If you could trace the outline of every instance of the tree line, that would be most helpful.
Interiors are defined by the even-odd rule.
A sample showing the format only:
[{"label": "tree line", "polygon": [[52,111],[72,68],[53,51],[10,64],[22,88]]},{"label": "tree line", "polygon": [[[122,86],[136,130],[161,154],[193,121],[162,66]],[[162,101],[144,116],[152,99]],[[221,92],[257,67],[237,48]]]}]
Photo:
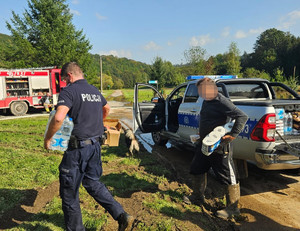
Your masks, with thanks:
[{"label": "tree line", "polygon": [[[261,33],[256,40],[252,53],[245,52],[241,55],[236,43],[232,42],[225,53],[209,57],[206,50],[199,46],[192,47],[182,52],[186,62],[176,66],[161,57],[155,57],[154,62],[150,65],[125,58],[119,58],[112,56],[102,56],[103,66],[103,88],[132,88],[136,82],[146,82],[150,80],[158,80],[160,87],[172,87],[185,81],[185,77],[189,75],[221,75],[228,74],[243,77],[257,77],[286,83],[295,89],[298,85],[300,69],[300,38],[289,33],[272,28]],[[0,34],[0,68],[27,68],[32,67],[55,66],[61,67],[65,62],[76,61],[83,69],[88,81],[95,86],[100,87],[100,55],[90,53],[92,46],[82,30],[77,30],[72,23],[72,15],[66,0],[28,0],[28,7],[22,15],[18,15],[12,10],[12,17],[7,23],[7,27],[11,33],[11,36]]]}]

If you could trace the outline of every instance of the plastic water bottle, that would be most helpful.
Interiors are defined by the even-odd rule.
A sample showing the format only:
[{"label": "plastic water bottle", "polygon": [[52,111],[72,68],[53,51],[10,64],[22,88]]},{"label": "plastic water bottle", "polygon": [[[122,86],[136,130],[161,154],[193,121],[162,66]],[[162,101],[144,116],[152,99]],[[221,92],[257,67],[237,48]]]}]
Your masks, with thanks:
[{"label": "plastic water bottle", "polygon": [[70,118],[67,114],[66,118],[65,118],[60,130],[61,130],[62,139],[63,139],[61,143],[62,149],[66,150],[68,146],[69,141],[71,136],[72,131],[74,126],[72,118]]},{"label": "plastic water bottle", "polygon": [[291,114],[292,113],[285,113],[284,118],[284,134],[286,135],[290,135],[292,134],[293,118]]},{"label": "plastic water bottle", "polygon": [[[51,141],[50,145],[50,149],[53,150],[66,151],[68,147],[68,145],[70,138],[74,125],[72,119],[67,115],[65,118],[61,127],[54,135]],[[49,125],[56,112],[54,109],[50,114],[46,129],[45,134],[46,135]]]}]

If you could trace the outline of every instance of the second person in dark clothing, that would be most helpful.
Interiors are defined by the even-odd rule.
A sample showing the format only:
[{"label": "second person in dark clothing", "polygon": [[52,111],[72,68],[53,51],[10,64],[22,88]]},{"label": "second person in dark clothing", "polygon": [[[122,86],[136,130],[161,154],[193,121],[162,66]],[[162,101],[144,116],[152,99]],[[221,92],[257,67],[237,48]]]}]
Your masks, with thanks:
[{"label": "second person in dark clothing", "polygon": [[[238,207],[238,203],[240,196],[240,188],[236,178],[232,155],[232,145],[231,143],[243,129],[248,118],[246,114],[235,106],[231,101],[218,92],[215,82],[211,79],[207,78],[203,78],[197,82],[198,92],[200,96],[204,99],[200,114],[199,132],[200,138],[197,143],[196,152],[192,162],[190,172],[192,179],[194,192],[193,193],[191,199],[197,199],[204,203],[204,193],[207,182],[207,173],[210,168],[212,168],[218,180],[223,184],[227,186],[226,194],[227,206],[225,209],[217,211],[216,216],[224,218],[228,218],[234,215],[240,214]],[[209,156],[202,154],[202,140],[218,126],[224,126],[230,119],[235,120],[232,130],[229,133],[222,137],[220,146],[211,154]],[[189,198],[185,198],[185,202],[189,203]]]}]

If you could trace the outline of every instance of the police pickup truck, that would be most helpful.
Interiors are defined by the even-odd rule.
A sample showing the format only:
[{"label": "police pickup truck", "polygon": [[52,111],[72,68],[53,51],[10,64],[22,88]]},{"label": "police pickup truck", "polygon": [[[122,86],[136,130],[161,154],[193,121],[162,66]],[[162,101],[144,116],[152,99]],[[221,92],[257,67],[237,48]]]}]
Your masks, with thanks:
[{"label": "police pickup truck", "polygon": [[[244,171],[248,174],[246,161],[255,163],[259,168],[270,170],[289,169],[295,169],[300,168],[300,131],[292,117],[298,114],[298,119],[300,122],[300,96],[294,91],[282,83],[275,83],[264,79],[246,78],[237,78],[237,76],[206,76],[214,79],[217,85],[219,92],[231,99],[234,104],[248,115],[249,118],[243,130],[233,142],[233,155],[236,160],[240,160],[239,165],[246,166]],[[156,88],[149,84],[137,83],[135,86],[133,112],[135,122],[138,126],[142,133],[151,133],[154,143],[158,145],[165,145],[170,139],[179,144],[192,147],[194,146],[190,139],[190,135],[198,134],[199,126],[200,112],[203,100],[199,95],[195,83],[205,76],[187,76],[187,82],[179,85],[164,99],[162,95]],[[145,100],[145,92],[148,92],[149,100]],[[293,122],[295,123],[293,128],[291,127]]]}]

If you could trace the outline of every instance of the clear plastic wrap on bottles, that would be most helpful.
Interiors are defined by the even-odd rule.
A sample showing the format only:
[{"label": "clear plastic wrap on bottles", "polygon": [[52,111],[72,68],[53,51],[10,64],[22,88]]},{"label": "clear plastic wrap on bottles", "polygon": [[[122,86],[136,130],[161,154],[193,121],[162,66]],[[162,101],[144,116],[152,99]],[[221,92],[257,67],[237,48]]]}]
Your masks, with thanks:
[{"label": "clear plastic wrap on bottles", "polygon": [[[50,150],[66,151],[68,147],[68,145],[72,131],[74,126],[72,118],[71,118],[67,115],[64,120],[62,125],[58,131],[56,132],[52,138],[50,145]],[[50,123],[56,112],[54,109],[53,111],[51,111],[48,122],[46,128],[45,135],[46,135]]]},{"label": "clear plastic wrap on bottles", "polygon": [[229,122],[223,126],[219,126],[217,127],[204,138],[202,142],[202,153],[208,156],[213,152],[214,152],[216,148],[220,145],[221,141],[221,139],[226,133],[230,132],[234,124],[234,121],[230,121],[232,122]]}]

